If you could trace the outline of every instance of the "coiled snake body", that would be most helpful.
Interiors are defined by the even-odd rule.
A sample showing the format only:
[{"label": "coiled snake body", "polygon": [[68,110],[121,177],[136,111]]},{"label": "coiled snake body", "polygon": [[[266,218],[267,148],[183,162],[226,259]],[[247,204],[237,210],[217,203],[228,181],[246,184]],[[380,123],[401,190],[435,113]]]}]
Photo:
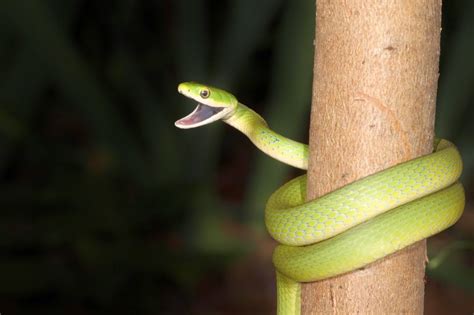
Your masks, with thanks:
[{"label": "coiled snake body", "polygon": [[[317,199],[306,202],[306,175],[295,178],[275,191],[267,202],[265,213],[266,226],[271,236],[281,244],[274,251],[273,262],[277,271],[278,314],[300,314],[300,283],[321,280],[354,270],[448,228],[458,220],[464,208],[464,193],[462,185],[458,181],[462,168],[462,161],[456,148],[449,141],[440,139],[436,141],[434,153],[395,166],[352,183]],[[198,102],[196,109],[190,114],[174,123],[177,127],[186,129],[205,125],[217,120],[222,120],[242,132],[263,152],[280,161],[301,169],[307,169],[308,146],[284,137],[271,130],[263,118],[237,100],[231,93],[194,82],[184,82],[177,87],[180,93]]]}]

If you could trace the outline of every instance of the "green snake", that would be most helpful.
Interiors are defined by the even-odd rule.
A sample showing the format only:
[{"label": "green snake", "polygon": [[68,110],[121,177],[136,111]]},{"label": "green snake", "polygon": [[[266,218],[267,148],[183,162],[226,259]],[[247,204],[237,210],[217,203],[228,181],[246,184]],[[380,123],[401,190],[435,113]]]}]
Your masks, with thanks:
[{"label": "green snake", "polygon": [[[431,154],[405,162],[354,182],[317,199],[306,202],[306,174],[291,180],[272,194],[267,203],[265,211],[265,223],[270,235],[281,244],[274,251],[273,262],[276,269],[277,287],[277,310],[279,314],[299,314],[301,305],[301,283],[325,279],[357,269],[443,230],[454,224],[460,217],[464,208],[464,190],[458,179],[462,170],[462,160],[455,146],[447,140],[438,139]],[[185,82],[178,85],[178,92],[199,103],[191,114],[175,122],[176,126],[184,129],[197,127],[221,120],[245,134],[261,151],[282,162],[301,169],[307,169],[308,159],[308,146],[284,137],[270,129],[264,119],[254,111],[242,104],[231,94],[223,90],[194,82]]]}]

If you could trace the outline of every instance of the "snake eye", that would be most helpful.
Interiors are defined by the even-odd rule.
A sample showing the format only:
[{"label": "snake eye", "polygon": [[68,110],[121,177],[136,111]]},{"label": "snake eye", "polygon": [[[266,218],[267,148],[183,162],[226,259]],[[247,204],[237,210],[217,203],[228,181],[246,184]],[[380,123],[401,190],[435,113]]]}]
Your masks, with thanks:
[{"label": "snake eye", "polygon": [[200,91],[200,96],[204,99],[208,98],[210,95],[210,91],[208,89],[204,89]]}]

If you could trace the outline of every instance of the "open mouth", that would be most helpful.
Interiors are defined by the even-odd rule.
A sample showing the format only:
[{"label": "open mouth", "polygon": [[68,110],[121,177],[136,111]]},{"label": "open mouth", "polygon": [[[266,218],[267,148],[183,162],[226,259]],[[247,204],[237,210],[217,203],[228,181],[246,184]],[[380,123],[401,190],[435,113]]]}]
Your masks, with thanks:
[{"label": "open mouth", "polygon": [[175,122],[175,125],[180,128],[191,128],[200,126],[206,124],[207,122],[211,122],[216,119],[209,120],[214,116],[222,111],[225,107],[213,107],[198,103],[197,106],[192,113],[181,119]]}]

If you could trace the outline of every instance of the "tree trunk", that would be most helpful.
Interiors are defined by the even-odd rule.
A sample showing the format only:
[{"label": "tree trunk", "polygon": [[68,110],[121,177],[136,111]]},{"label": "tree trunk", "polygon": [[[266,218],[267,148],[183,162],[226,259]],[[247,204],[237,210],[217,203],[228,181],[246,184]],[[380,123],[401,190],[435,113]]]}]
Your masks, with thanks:
[{"label": "tree trunk", "polygon": [[[310,157],[308,173],[308,200],[320,196],[358,179],[397,164],[431,152],[434,138],[434,119],[438,72],[441,13],[441,0],[397,1],[359,0],[346,1],[338,0],[318,0],[316,8],[316,25],[313,94],[310,133]],[[359,270],[323,281],[302,285],[302,314],[423,314],[424,270],[426,259],[426,241],[422,241]]]}]

